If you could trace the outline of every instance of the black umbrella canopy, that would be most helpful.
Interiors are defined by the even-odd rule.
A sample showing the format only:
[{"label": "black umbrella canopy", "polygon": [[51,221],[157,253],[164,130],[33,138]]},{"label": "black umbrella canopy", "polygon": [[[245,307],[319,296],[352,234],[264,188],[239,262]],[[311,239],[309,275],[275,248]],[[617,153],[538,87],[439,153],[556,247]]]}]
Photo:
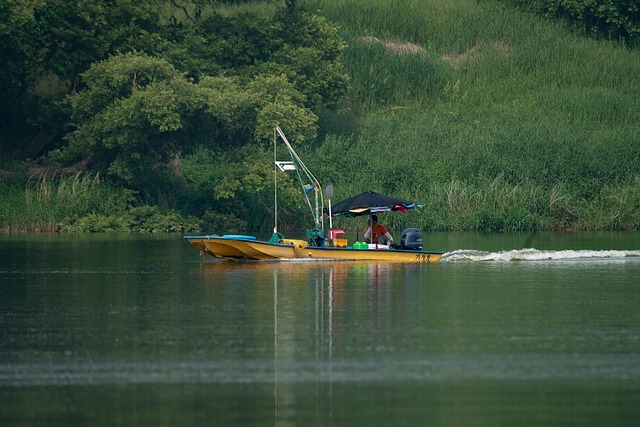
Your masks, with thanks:
[{"label": "black umbrella canopy", "polygon": [[410,209],[421,207],[423,205],[416,203],[388,196],[370,191],[368,191],[331,205],[331,212],[332,216],[345,216],[352,217],[364,215],[368,215],[379,212],[394,211],[400,211],[404,212]]}]

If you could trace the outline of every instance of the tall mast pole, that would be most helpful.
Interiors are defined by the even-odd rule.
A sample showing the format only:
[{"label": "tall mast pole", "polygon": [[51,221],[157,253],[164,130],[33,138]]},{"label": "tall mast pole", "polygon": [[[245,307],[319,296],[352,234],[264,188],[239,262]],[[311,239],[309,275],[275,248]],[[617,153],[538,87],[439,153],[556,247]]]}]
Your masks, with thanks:
[{"label": "tall mast pole", "polygon": [[277,231],[278,218],[277,197],[277,163],[276,144],[277,138],[276,127],[274,127],[274,142],[273,140],[274,148],[274,228],[273,232],[276,233]]}]

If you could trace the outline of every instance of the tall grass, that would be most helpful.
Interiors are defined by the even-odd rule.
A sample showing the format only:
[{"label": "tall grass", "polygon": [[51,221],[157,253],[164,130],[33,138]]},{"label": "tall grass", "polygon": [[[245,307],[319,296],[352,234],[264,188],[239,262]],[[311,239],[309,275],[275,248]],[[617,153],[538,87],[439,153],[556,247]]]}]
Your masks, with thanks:
[{"label": "tall grass", "polygon": [[[426,202],[425,214],[419,218],[426,229],[479,229],[502,230],[548,229],[638,229],[640,158],[640,52],[612,42],[579,38],[561,26],[491,1],[401,0],[326,0],[306,1],[340,26],[349,46],[343,61],[352,78],[352,89],[348,103],[358,123],[355,133],[328,133],[317,157],[325,160],[316,167],[335,184],[337,198],[370,189]],[[414,51],[398,50],[397,45],[414,45]]]},{"label": "tall grass", "polygon": [[114,183],[102,180],[98,174],[79,173],[73,176],[54,178],[42,175],[30,179],[24,185],[15,182],[0,186],[0,232],[36,232],[69,231],[91,232],[122,231],[162,232],[171,231],[194,231],[200,229],[200,221],[191,217],[186,218],[172,210],[162,210],[156,206],[141,205],[134,191],[122,188]]},{"label": "tall grass", "polygon": [[[351,78],[351,91],[338,113],[320,111],[322,144],[301,154],[317,176],[336,185],[333,202],[369,189],[424,203],[422,212],[385,216],[384,223],[396,230],[411,224],[429,230],[640,229],[640,52],[612,42],[580,38],[560,25],[489,0],[300,0],[338,25],[348,46],[342,61]],[[92,175],[79,175],[54,181],[41,177],[24,186],[1,186],[0,229],[17,228],[27,230],[54,228],[94,215],[107,215],[125,208],[121,192]],[[226,14],[242,13],[247,8],[262,7],[261,14],[275,13],[274,3],[259,3],[224,8]],[[263,229],[269,221],[259,215],[247,219],[247,229]],[[337,225],[349,229],[365,225],[359,220],[338,220]],[[264,210],[266,195],[246,210],[253,212]],[[230,202],[230,213],[238,207]]]},{"label": "tall grass", "polygon": [[73,176],[53,179],[44,175],[32,178],[23,186],[15,183],[2,186],[4,194],[0,198],[4,204],[0,208],[0,229],[7,231],[56,231],[65,225],[71,224],[83,216],[96,213],[107,215],[121,213],[133,200],[133,194],[101,181],[100,176],[88,173],[79,173]]}]

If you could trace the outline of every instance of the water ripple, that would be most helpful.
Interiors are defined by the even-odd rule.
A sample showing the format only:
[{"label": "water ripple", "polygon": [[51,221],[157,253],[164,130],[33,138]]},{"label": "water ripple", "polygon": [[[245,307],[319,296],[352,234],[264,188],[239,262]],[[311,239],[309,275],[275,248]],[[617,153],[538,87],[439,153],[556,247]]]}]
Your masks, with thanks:
[{"label": "water ripple", "polygon": [[407,381],[478,380],[586,380],[603,379],[626,380],[640,380],[640,355],[630,354],[612,355],[608,354],[556,355],[529,354],[519,355],[438,356],[403,360],[396,359],[296,361],[238,360],[197,361],[113,362],[67,361],[39,363],[0,364],[0,385],[14,387],[69,385],[142,384],[181,383],[287,383],[322,382]]},{"label": "water ripple", "polygon": [[636,261],[640,261],[640,250],[540,250],[532,248],[526,249],[510,250],[497,252],[493,252],[465,249],[461,249],[446,253],[441,260],[443,262],[463,262],[480,261],[499,262],[522,261]]}]

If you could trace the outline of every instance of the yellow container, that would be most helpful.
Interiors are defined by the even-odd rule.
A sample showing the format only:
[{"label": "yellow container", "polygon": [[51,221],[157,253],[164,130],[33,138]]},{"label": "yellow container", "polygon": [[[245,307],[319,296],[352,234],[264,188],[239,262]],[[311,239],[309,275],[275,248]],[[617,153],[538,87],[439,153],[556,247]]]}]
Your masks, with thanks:
[{"label": "yellow container", "polygon": [[348,243],[347,239],[341,238],[335,238],[333,239],[334,245],[334,247],[347,247],[347,243]]}]

